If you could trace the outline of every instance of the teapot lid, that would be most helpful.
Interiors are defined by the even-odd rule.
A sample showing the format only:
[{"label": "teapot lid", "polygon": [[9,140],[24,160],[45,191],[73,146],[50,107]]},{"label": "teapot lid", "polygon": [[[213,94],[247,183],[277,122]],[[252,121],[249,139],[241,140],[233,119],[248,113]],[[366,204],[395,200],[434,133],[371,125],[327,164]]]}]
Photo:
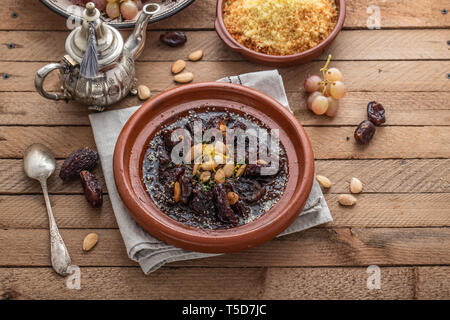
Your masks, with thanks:
[{"label": "teapot lid", "polygon": [[86,8],[83,13],[83,24],[72,31],[66,40],[65,48],[67,53],[78,63],[81,63],[85,52],[88,46],[89,28],[89,23],[93,22],[95,27],[95,32],[99,66],[104,67],[112,62],[121,55],[124,46],[123,39],[118,30],[108,25],[101,20],[99,11],[91,1],[86,6]]}]

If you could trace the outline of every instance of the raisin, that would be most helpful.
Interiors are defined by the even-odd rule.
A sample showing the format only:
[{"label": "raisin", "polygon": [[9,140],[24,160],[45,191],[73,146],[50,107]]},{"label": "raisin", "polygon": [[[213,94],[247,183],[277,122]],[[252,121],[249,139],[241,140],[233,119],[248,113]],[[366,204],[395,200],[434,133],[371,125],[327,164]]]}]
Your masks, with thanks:
[{"label": "raisin", "polygon": [[90,203],[92,207],[97,208],[102,206],[103,200],[102,194],[102,190],[94,174],[93,174],[88,171],[84,170],[80,172],[80,176],[85,195],[86,199]]},{"label": "raisin", "polygon": [[177,47],[183,45],[187,40],[186,34],[184,32],[180,31],[174,31],[172,32],[167,32],[163,34],[161,34],[160,39],[160,41],[171,47]]},{"label": "raisin", "polygon": [[362,144],[366,144],[372,139],[376,129],[375,125],[370,121],[366,120],[362,121],[364,122],[361,122],[355,131],[354,136],[356,141]]},{"label": "raisin", "polygon": [[385,110],[383,106],[375,101],[369,102],[369,103],[367,107],[368,118],[373,124],[377,126],[381,126],[386,121],[385,116]]},{"label": "raisin", "polygon": [[86,170],[90,170],[98,163],[99,156],[97,152],[87,147],[85,147],[77,150],[70,155],[64,162],[61,168],[59,175],[62,180],[66,182],[73,178],[78,177],[81,171]]}]

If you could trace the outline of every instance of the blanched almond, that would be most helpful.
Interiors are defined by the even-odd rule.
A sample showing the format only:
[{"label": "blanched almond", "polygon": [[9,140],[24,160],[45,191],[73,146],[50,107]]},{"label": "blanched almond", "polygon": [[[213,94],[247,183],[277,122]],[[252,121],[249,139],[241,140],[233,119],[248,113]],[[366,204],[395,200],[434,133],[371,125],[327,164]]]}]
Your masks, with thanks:
[{"label": "blanched almond", "polygon": [[203,145],[200,143],[191,147],[191,148],[187,153],[184,159],[186,163],[189,163],[193,161],[195,156],[195,160],[199,160],[200,161],[194,161],[194,163],[197,163],[201,161],[199,159],[201,158],[203,151]]},{"label": "blanched almond", "polygon": [[267,161],[266,161],[262,159],[258,159],[257,162],[257,164],[262,165],[267,165],[268,164]]},{"label": "blanched almond", "polygon": [[200,166],[200,164],[198,163],[196,164],[194,164],[193,168],[192,175],[196,175]]},{"label": "blanched almond", "polygon": [[236,177],[240,177],[244,173],[247,166],[248,165],[244,164],[240,166],[236,173]]},{"label": "blanched almond", "polygon": [[216,183],[224,183],[225,181],[225,175],[223,169],[220,169],[215,172],[214,179]]},{"label": "blanched almond", "polygon": [[209,171],[205,171],[200,174],[200,181],[204,183],[206,183],[210,180],[211,176],[211,172]]},{"label": "blanched almond", "polygon": [[180,200],[181,194],[181,187],[179,182],[177,182],[179,181],[175,182],[174,187],[174,200],[177,204]]},{"label": "blanched almond", "polygon": [[147,86],[143,85],[139,85],[138,88],[138,96],[140,100],[145,100],[149,99],[151,95],[151,91],[150,90]]},{"label": "blanched almond", "polygon": [[213,147],[216,154],[220,153],[221,154],[225,154],[226,152],[226,147],[224,143],[220,141],[218,141],[214,143],[214,147]]},{"label": "blanched almond", "polygon": [[178,83],[187,83],[191,82],[194,78],[194,75],[190,72],[186,72],[184,73],[175,75],[174,78],[174,80]]},{"label": "blanched almond", "polygon": [[239,198],[238,194],[237,194],[233,192],[228,192],[227,194],[227,198],[230,204],[230,205],[234,205],[235,204],[238,202]]},{"label": "blanched almond", "polygon": [[222,168],[224,172],[226,178],[230,178],[234,173],[234,167],[235,167],[233,163],[228,163],[230,164],[227,164]]},{"label": "blanched almond", "polygon": [[193,52],[189,55],[189,60],[193,61],[197,61],[201,59],[203,56],[203,52],[202,50],[198,50]]},{"label": "blanched almond", "polygon": [[186,62],[183,60],[176,60],[172,65],[171,69],[172,73],[177,74],[184,70],[186,66]]},{"label": "blanched almond", "polygon": [[83,250],[86,251],[90,251],[98,242],[99,237],[98,236],[96,233],[90,233],[84,238],[83,245]]},{"label": "blanched almond", "polygon": [[357,199],[351,195],[347,194],[343,194],[338,197],[338,201],[341,205],[346,206],[352,206],[357,203]]},{"label": "blanched almond", "polygon": [[324,188],[330,188],[332,184],[330,180],[326,177],[321,175],[317,175],[316,178],[320,185]]},{"label": "blanched almond", "polygon": [[353,177],[350,182],[350,191],[355,194],[361,193],[363,189],[363,187],[362,182],[358,179],[354,177]]},{"label": "blanched almond", "polygon": [[213,161],[208,161],[201,164],[201,169],[205,171],[210,171],[216,168],[217,166],[217,164]]}]

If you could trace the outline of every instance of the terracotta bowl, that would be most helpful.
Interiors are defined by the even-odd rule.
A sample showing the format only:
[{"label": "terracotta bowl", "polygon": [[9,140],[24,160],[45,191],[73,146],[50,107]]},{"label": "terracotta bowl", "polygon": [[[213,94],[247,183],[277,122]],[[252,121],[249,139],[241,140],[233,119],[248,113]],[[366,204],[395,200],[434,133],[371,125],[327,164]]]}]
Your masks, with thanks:
[{"label": "terracotta bowl", "polygon": [[[167,243],[192,251],[215,253],[235,252],[252,247],[272,239],[290,225],[302,210],[312,187],[314,168],[314,158],[309,140],[302,126],[291,112],[272,98],[256,90],[233,84],[212,82],[210,83],[196,83],[175,88],[159,95],[144,104],[129,120],[124,127],[118,139],[114,154],[114,173],[117,189],[125,205],[138,224],[151,234]],[[200,112],[210,106],[215,106],[217,111],[227,109],[238,114],[248,113],[272,129],[279,129],[280,143],[286,148],[289,176],[283,197],[269,211],[248,224],[224,230],[213,230],[201,229],[185,225],[171,218],[157,207],[146,190],[142,177],[143,161],[149,142],[160,129],[162,124],[170,124],[181,116],[187,115],[188,111],[200,106]]]},{"label": "terracotta bowl", "polygon": [[339,14],[338,21],[334,29],[326,39],[313,48],[297,54],[282,56],[269,55],[254,51],[246,47],[235,40],[228,31],[223,21],[223,3],[227,0],[218,0],[217,4],[215,25],[215,29],[218,35],[229,48],[239,53],[248,60],[255,63],[275,67],[287,67],[308,62],[323,54],[336,37],[341,30],[344,24],[346,12],[346,5],[345,0],[336,0],[336,3],[339,9]]}]

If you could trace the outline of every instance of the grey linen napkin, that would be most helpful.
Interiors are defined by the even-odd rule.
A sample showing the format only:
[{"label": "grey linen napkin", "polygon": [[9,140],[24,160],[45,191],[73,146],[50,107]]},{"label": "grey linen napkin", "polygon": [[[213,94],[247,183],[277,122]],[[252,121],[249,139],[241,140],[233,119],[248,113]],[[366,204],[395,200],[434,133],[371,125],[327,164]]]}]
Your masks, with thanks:
[{"label": "grey linen napkin", "polygon": [[[168,244],[155,238],[142,229],[129,214],[122,202],[116,188],[113,172],[113,155],[116,142],[121,130],[129,118],[139,107],[128,108],[89,115],[97,148],[99,153],[105,180],[113,210],[130,259],[138,262],[145,274],[149,274],[169,262],[215,256],[215,254],[209,254],[187,251]],[[321,190],[315,178],[312,190],[304,208],[297,219],[283,232],[279,236],[301,231],[333,220]],[[244,74],[239,76],[228,77],[218,81],[233,82],[257,89],[273,97],[290,110],[284,88],[282,79],[277,70]]]}]

